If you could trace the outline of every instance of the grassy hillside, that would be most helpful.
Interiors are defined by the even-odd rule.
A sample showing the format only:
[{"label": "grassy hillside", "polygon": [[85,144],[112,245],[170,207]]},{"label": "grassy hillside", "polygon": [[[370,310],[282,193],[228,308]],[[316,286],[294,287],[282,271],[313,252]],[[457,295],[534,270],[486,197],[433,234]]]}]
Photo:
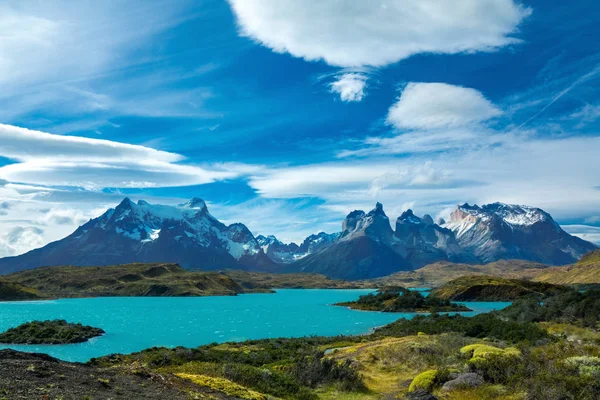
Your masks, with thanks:
[{"label": "grassy hillside", "polygon": [[285,273],[281,274],[261,273],[255,273],[238,270],[226,270],[221,272],[230,277],[245,289],[266,288],[313,288],[317,289],[322,288],[341,289],[364,288],[376,288],[375,284],[369,281],[351,282],[329,278],[325,275],[313,273]]},{"label": "grassy hillside", "polygon": [[0,279],[0,301],[32,300],[39,300],[45,297],[36,290],[11,281],[8,281],[4,279]]},{"label": "grassy hillside", "polygon": [[243,288],[229,277],[215,272],[189,272],[175,264],[129,264],[105,267],[45,267],[16,273],[4,277],[7,281],[22,284],[50,297],[81,297],[104,296],[192,296],[233,295],[246,292]]},{"label": "grassy hillside", "polygon": [[530,281],[487,276],[466,276],[451,281],[432,291],[430,295],[443,299],[458,301],[510,301],[526,297],[532,297],[541,298],[569,292],[572,290],[565,287],[546,283],[532,282]]},{"label": "grassy hillside", "polygon": [[464,276],[475,276],[479,275],[498,276],[514,279],[531,279],[550,266],[547,265],[523,260],[502,260],[483,265],[476,265],[445,262],[439,262],[428,265],[415,271],[399,272],[386,277],[366,281],[377,286],[430,287],[437,287],[454,279]]},{"label": "grassy hillside", "polygon": [[563,267],[554,267],[543,271],[534,278],[535,281],[567,285],[600,285],[600,250],[596,250],[585,255],[576,264]]}]

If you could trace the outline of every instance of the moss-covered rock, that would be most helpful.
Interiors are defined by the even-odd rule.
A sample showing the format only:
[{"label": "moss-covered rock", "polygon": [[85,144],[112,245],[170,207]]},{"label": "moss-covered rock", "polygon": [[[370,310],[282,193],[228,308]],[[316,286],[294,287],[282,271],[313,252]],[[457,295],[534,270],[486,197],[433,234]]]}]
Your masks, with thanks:
[{"label": "moss-covered rock", "polygon": [[245,387],[237,384],[227,379],[223,378],[213,377],[205,375],[196,375],[180,373],[177,376],[191,381],[199,386],[206,387],[225,393],[226,395],[241,399],[250,400],[267,400],[266,396]]},{"label": "moss-covered rock", "polygon": [[420,389],[431,392],[437,383],[439,371],[437,370],[428,370],[421,373],[414,378],[409,387],[409,392],[413,392]]}]

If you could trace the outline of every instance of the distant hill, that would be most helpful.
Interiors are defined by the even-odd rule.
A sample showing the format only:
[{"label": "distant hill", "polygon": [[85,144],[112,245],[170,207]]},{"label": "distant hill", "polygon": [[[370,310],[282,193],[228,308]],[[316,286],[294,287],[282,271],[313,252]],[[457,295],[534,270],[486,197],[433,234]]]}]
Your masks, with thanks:
[{"label": "distant hill", "polygon": [[514,279],[507,279],[498,277],[484,276],[468,276],[453,280],[432,291],[430,295],[431,296],[446,300],[459,301],[512,301],[521,298],[534,296],[540,299],[546,297],[568,292],[573,290],[562,286],[545,283]]},{"label": "distant hill", "polygon": [[5,276],[5,280],[14,284],[24,285],[49,297],[87,297],[110,296],[198,296],[221,295],[234,295],[248,291],[244,289],[228,276],[214,272],[190,272],[175,264],[131,264],[103,267],[74,267],[70,266],[56,267],[45,267],[20,272]]},{"label": "distant hill", "polygon": [[268,288],[271,289],[299,288],[308,289],[340,289],[363,288],[376,288],[375,283],[368,281],[349,281],[333,279],[321,274],[311,273],[271,273],[249,272],[238,270],[219,271],[230,277],[241,286],[245,289],[251,290]]},{"label": "distant hill", "polygon": [[534,279],[535,281],[567,285],[600,285],[600,250],[596,250],[585,255],[576,264],[563,267],[555,267],[546,270],[537,275]]},{"label": "distant hill", "polygon": [[440,262],[433,263],[414,271],[398,272],[388,276],[368,281],[380,286],[430,287],[437,287],[454,279],[465,276],[489,275],[517,279],[531,279],[551,266],[530,261],[516,260],[502,260],[486,264],[466,264],[462,263]]}]

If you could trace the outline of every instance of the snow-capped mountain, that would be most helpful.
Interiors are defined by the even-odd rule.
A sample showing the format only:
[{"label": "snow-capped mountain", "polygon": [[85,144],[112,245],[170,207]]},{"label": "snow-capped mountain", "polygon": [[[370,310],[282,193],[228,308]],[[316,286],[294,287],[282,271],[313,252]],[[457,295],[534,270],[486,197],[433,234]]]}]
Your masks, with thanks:
[{"label": "snow-capped mountain", "polygon": [[328,234],[324,232],[308,236],[299,247],[296,243],[286,244],[278,240],[275,236],[271,235],[266,237],[261,235],[257,236],[256,240],[267,256],[277,263],[288,264],[315,253],[323,249],[329,245],[339,237],[340,233]]},{"label": "snow-capped mountain", "polygon": [[201,199],[195,198],[178,206],[153,205],[141,200],[135,203],[126,197],[115,209],[110,209],[98,218],[91,220],[77,229],[74,233],[63,239],[20,256],[7,258],[0,260],[0,271],[4,273],[43,266],[62,265],[105,265],[136,262],[175,262],[187,268],[213,269],[228,268],[239,268],[256,271],[275,271],[279,267],[267,257],[257,241],[245,225],[238,223],[226,226],[209,213],[205,203]]},{"label": "snow-capped mountain", "polygon": [[521,259],[535,261],[553,265],[562,265],[574,262],[588,252],[594,250],[596,246],[579,238],[568,234],[555,222],[549,214],[539,208],[499,203],[494,203],[481,206],[465,204],[457,207],[451,214],[451,219],[443,226],[455,232],[459,245],[484,262],[489,262],[501,259]]},{"label": "snow-capped mountain", "polygon": [[342,223],[342,232],[333,234],[321,233],[309,236],[300,244],[284,244],[274,236],[254,236],[243,223],[225,225],[210,214],[204,201],[195,198],[177,206],[154,205],[142,200],[135,203],[125,198],[118,206],[91,220],[65,238],[19,256],[0,259],[0,275],[41,266],[67,265],[96,266],[138,262],[174,262],[184,267],[209,270],[228,268],[273,272],[298,271],[322,273],[332,278],[357,279],[374,278],[405,270],[412,270],[437,261],[448,261],[466,263],[484,263],[505,259],[521,259],[555,265],[569,264],[598,247],[562,230],[549,214],[538,208],[497,203],[481,206],[464,204],[452,212],[450,221],[435,223],[429,214],[419,218],[409,209],[397,219],[394,230],[380,202],[369,213],[359,210],[350,212]]}]

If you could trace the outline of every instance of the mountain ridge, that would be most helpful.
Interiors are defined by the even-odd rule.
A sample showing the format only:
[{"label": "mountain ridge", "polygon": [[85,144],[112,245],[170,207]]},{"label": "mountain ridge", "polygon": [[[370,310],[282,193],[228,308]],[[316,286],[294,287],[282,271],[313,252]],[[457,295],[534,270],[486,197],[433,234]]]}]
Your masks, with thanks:
[{"label": "mountain ridge", "polygon": [[321,273],[331,278],[355,280],[376,278],[402,271],[411,271],[436,262],[449,262],[463,264],[484,264],[504,259],[518,259],[552,265],[571,264],[584,254],[599,247],[568,234],[543,210],[533,207],[494,203],[482,206],[465,204],[457,206],[448,222],[439,219],[437,224],[429,214],[419,217],[409,208],[396,219],[394,229],[380,202],[369,212],[358,210],[351,211],[342,222],[340,232],[330,234],[323,232],[308,236],[301,244],[280,242],[275,236],[256,236],[242,223],[224,224],[209,213],[206,203],[197,197],[176,206],[151,204],[141,199],[136,203],[127,198],[98,217],[90,220],[65,238],[19,256],[0,259],[0,275],[37,267],[63,265],[96,266],[136,263],[177,263],[186,268],[209,270],[220,269],[238,269],[254,272],[304,272]]}]

